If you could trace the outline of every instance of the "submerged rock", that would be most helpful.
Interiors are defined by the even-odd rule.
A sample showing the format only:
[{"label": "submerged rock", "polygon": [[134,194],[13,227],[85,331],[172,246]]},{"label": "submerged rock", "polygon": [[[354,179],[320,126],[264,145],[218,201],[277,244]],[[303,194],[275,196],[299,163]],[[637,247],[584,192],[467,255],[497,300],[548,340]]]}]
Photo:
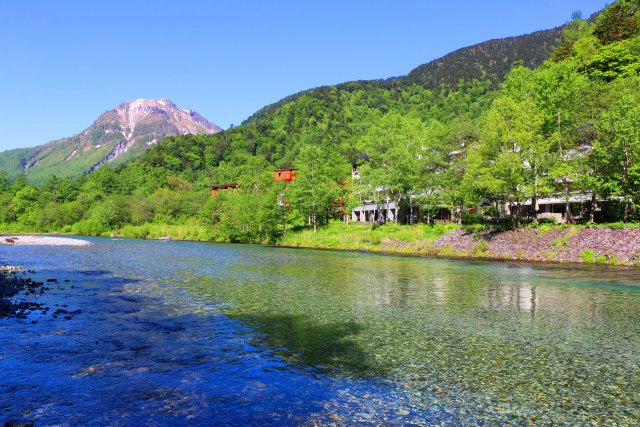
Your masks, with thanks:
[{"label": "submerged rock", "polygon": [[35,422],[31,420],[21,419],[14,419],[5,422],[3,427],[33,427],[35,426]]}]

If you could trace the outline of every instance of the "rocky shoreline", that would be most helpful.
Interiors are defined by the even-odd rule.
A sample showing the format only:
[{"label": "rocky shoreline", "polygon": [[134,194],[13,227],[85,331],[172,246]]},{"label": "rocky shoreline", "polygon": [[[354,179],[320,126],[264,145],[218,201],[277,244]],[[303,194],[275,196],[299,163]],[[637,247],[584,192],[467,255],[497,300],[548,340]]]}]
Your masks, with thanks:
[{"label": "rocky shoreline", "polygon": [[437,239],[433,244],[432,250],[439,255],[444,255],[554,262],[592,263],[618,265],[640,265],[640,228],[611,229],[607,228],[554,227],[549,229],[541,228],[528,228],[506,231],[497,231],[493,230],[474,232],[461,229],[455,230]]}]

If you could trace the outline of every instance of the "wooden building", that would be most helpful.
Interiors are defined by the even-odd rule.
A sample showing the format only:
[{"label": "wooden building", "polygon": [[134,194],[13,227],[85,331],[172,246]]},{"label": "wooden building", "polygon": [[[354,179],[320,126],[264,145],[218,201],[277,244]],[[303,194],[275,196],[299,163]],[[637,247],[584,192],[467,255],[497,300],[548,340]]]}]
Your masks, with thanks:
[{"label": "wooden building", "polygon": [[290,182],[294,180],[297,176],[297,173],[295,168],[285,168],[283,169],[277,169],[274,173],[274,182]]},{"label": "wooden building", "polygon": [[234,191],[238,188],[238,184],[236,183],[229,183],[225,184],[218,184],[211,186],[211,193],[212,197],[216,197],[219,192],[220,191],[226,189],[231,189]]}]

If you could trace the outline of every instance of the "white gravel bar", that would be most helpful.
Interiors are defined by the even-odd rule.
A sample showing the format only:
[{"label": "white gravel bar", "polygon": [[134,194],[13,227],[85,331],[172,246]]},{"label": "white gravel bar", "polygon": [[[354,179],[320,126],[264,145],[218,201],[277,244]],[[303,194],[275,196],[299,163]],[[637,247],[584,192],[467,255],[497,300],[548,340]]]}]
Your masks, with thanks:
[{"label": "white gravel bar", "polygon": [[89,241],[74,238],[47,236],[23,235],[4,235],[0,237],[0,244],[5,245],[30,245],[53,246],[87,246],[91,244]]}]

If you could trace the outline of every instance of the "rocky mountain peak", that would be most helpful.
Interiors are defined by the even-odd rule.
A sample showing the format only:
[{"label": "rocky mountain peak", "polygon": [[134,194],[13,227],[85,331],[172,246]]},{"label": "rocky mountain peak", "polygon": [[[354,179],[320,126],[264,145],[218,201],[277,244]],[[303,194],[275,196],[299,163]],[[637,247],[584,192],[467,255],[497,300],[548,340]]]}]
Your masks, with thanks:
[{"label": "rocky mountain peak", "polygon": [[42,181],[54,174],[59,176],[74,175],[91,172],[105,163],[115,162],[120,163],[140,155],[149,147],[158,143],[169,136],[191,134],[213,134],[223,130],[193,110],[178,108],[175,103],[166,98],[157,100],[140,98],[132,101],[125,102],[99,116],[91,125],[79,134],[30,149],[21,162],[21,173],[27,174],[35,181]]}]

